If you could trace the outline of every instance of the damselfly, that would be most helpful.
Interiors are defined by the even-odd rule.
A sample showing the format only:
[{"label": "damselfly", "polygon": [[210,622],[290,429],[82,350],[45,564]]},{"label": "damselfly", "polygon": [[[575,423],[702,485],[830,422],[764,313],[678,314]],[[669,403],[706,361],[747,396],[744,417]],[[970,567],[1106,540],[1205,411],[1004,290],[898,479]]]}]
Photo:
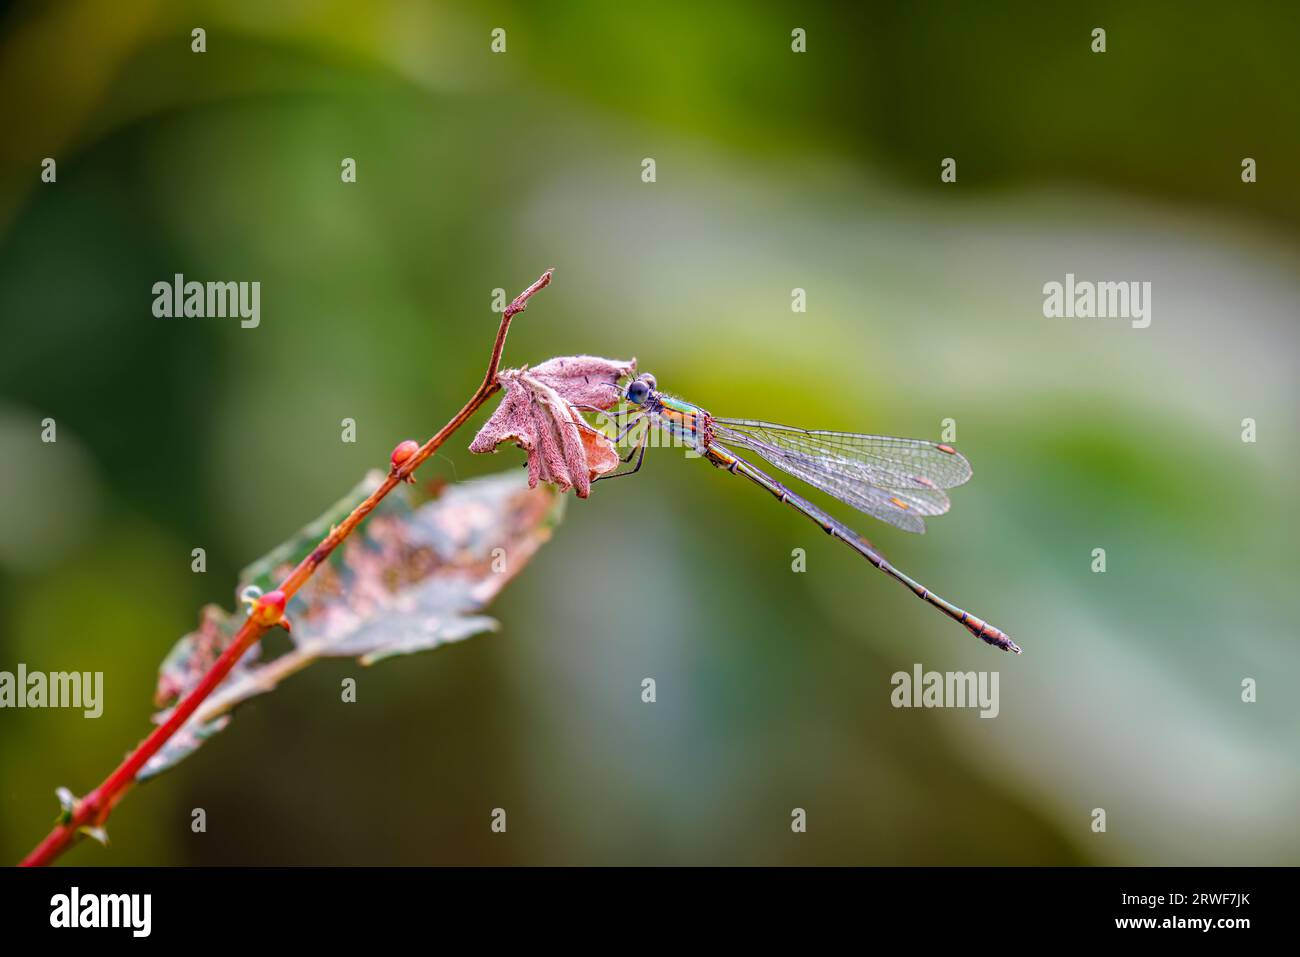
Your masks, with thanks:
[{"label": "damselfly", "polygon": [[600,477],[607,479],[635,474],[642,465],[651,425],[662,427],[715,466],[747,478],[812,521],[985,642],[1016,654],[1022,650],[1006,633],[945,600],[889,563],[866,539],[730,450],[737,447],[754,453],[776,467],[864,513],[911,532],[924,532],[924,518],[945,513],[951,504],[944,490],[966,483],[973,474],[968,461],[951,446],[928,441],[832,431],[806,430],[759,421],[715,417],[700,407],[658,391],[655,377],[646,372],[631,380],[621,397],[636,410],[625,422],[618,438],[623,439],[639,423],[645,422],[638,442],[623,462],[637,461],[632,469]]}]

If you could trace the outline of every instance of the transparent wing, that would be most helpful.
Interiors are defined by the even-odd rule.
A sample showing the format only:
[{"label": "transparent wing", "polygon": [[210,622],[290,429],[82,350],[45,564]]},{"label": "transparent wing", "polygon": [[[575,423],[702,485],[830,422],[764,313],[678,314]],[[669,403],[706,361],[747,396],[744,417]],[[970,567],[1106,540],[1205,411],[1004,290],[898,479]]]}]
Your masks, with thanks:
[{"label": "transparent wing", "polygon": [[726,429],[732,442],[756,442],[802,461],[827,461],[838,464],[867,483],[885,489],[944,489],[962,485],[971,478],[972,470],[967,460],[949,446],[924,440],[821,430],[806,430],[762,421],[714,418],[713,423]]},{"label": "transparent wing", "polygon": [[751,434],[739,432],[714,422],[715,437],[724,444],[754,451],[773,466],[829,494],[855,509],[906,531],[925,533],[924,515],[939,514],[947,510],[948,502],[944,492],[930,488],[893,490],[881,488],[866,482],[856,464],[816,458],[803,453],[795,453],[769,443]]}]

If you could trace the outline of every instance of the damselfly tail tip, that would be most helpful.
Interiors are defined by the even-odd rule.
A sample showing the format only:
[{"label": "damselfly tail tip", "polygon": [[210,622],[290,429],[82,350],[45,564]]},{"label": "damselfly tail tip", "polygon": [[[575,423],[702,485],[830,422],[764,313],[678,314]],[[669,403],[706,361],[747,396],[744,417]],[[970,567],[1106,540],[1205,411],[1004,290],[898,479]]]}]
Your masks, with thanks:
[{"label": "damselfly tail tip", "polygon": [[1005,633],[997,631],[995,640],[991,642],[1001,649],[1018,655],[1023,653],[1021,647]]},{"label": "damselfly tail tip", "polygon": [[1011,637],[1001,630],[978,619],[972,618],[963,622],[972,633],[986,643],[1012,653],[1021,654],[1022,649]]}]

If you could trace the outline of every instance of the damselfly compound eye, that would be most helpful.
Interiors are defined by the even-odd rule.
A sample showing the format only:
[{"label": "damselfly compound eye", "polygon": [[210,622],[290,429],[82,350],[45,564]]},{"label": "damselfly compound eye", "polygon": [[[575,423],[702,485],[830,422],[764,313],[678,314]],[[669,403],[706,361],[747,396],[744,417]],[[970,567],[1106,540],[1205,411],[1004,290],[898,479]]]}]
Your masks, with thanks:
[{"label": "damselfly compound eye", "polygon": [[627,392],[627,400],[634,404],[641,405],[646,399],[650,391],[651,387],[643,377],[635,380],[629,385]]}]

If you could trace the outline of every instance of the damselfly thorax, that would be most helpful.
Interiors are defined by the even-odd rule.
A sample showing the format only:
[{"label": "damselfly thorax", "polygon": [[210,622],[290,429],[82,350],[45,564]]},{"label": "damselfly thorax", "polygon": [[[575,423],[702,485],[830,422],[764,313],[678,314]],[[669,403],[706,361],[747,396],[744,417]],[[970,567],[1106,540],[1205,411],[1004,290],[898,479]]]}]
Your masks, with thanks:
[{"label": "damselfly thorax", "polygon": [[[619,438],[646,419],[718,467],[751,480],[840,540],[985,642],[1019,654],[1020,647],[1002,631],[936,595],[889,563],[866,539],[731,450],[742,449],[754,453],[776,467],[860,511],[907,531],[925,532],[925,518],[944,514],[951,505],[945,490],[966,483],[972,474],[969,462],[950,445],[923,440],[823,430],[807,430],[760,421],[717,417],[696,405],[658,391],[655,377],[645,372],[628,383],[622,398],[635,409]],[[602,476],[599,480],[635,474],[641,468],[650,429],[646,427],[625,462],[638,458],[632,470]]]},{"label": "damselfly thorax", "polygon": [[712,417],[706,410],[680,399],[660,393],[653,393],[644,404],[644,410],[652,424],[659,426],[675,440],[703,455],[713,441]]}]

